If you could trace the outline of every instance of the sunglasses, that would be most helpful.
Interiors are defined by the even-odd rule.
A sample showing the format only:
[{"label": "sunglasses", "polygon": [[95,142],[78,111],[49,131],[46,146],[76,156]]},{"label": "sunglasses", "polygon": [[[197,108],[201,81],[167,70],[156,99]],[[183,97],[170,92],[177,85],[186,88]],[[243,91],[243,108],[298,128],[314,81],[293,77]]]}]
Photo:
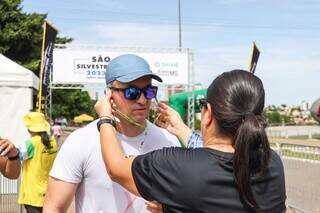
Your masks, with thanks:
[{"label": "sunglasses", "polygon": [[144,96],[147,100],[152,100],[150,99],[156,98],[158,87],[149,85],[144,88],[138,88],[130,86],[131,87],[123,88],[109,87],[111,90],[116,91],[120,91],[124,93],[124,97],[128,100],[138,100],[143,92]]},{"label": "sunglasses", "polygon": [[203,98],[199,99],[199,101],[200,109],[205,108],[207,108],[207,104],[208,104],[207,100],[204,98]]}]

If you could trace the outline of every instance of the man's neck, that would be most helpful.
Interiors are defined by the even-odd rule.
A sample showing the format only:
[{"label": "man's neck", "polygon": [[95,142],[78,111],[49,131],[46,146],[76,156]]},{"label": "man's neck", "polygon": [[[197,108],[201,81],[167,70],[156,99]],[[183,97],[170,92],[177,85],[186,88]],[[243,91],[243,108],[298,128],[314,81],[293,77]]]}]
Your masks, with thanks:
[{"label": "man's neck", "polygon": [[[130,137],[134,137],[139,135],[146,129],[144,128],[139,127],[141,126],[137,126],[128,122],[128,121],[122,119],[118,119],[121,121],[118,123],[117,124],[117,131],[120,133],[124,134],[126,136]],[[147,123],[146,119],[141,125],[146,127]]]}]

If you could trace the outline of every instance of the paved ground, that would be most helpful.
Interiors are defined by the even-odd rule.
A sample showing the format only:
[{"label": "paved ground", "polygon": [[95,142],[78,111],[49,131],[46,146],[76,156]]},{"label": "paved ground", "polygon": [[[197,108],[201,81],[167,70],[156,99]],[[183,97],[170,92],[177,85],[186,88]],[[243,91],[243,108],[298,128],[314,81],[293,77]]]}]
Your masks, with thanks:
[{"label": "paved ground", "polygon": [[285,170],[286,182],[287,195],[288,199],[287,200],[287,204],[290,204],[311,213],[320,213],[320,192],[319,188],[320,184],[320,163],[303,162],[297,160],[283,159],[284,166]]}]

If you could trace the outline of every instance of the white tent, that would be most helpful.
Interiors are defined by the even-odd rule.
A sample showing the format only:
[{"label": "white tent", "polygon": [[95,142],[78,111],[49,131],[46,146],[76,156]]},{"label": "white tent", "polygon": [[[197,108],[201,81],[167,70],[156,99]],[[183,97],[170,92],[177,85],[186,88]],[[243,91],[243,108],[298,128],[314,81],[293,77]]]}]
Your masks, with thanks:
[{"label": "white tent", "polygon": [[33,93],[37,90],[39,81],[38,77],[34,73],[4,56],[0,53],[0,136],[3,138],[7,138],[11,140],[16,144],[19,144],[23,142],[28,139],[29,135],[24,125],[22,120],[24,115],[28,112],[32,110],[33,98]]}]

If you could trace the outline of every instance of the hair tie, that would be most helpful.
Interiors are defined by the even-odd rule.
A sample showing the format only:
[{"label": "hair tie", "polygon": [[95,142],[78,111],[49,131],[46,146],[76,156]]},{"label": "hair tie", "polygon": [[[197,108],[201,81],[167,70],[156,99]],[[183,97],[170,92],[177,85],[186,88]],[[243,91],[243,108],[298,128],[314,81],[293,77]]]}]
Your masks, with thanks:
[{"label": "hair tie", "polygon": [[242,119],[242,124],[246,118],[250,116],[254,116],[256,115],[252,112],[246,112],[241,115]]}]

